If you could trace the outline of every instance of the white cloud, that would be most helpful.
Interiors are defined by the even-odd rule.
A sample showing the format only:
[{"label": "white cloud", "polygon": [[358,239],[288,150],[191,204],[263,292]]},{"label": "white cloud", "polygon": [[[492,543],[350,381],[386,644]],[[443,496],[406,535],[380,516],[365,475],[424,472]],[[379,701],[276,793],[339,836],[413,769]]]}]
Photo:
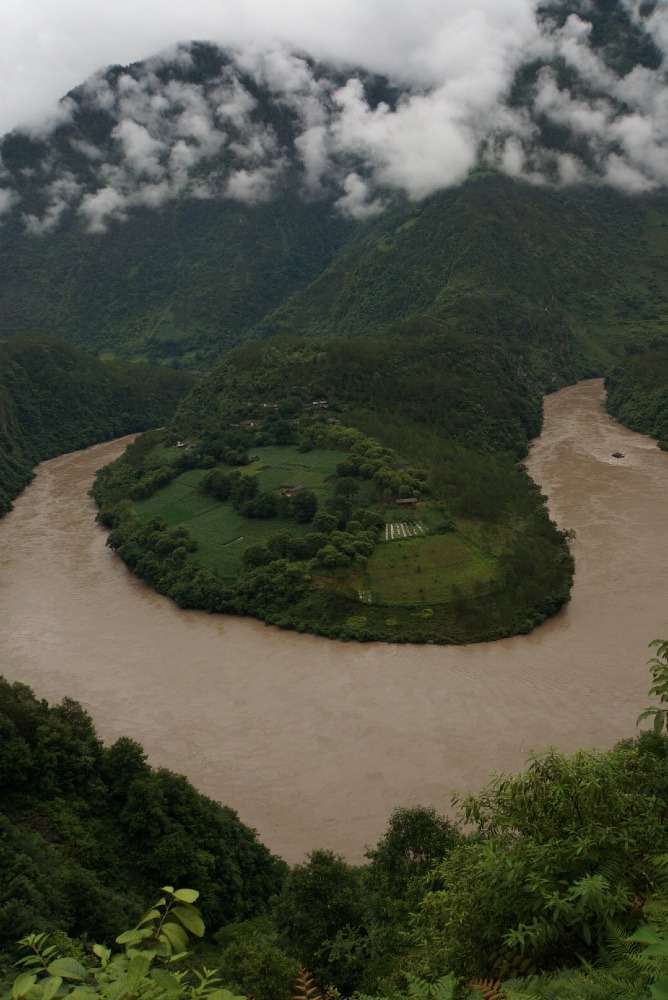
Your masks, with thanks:
[{"label": "white cloud", "polygon": [[0,188],[0,216],[8,212],[15,202],[16,198],[15,192],[13,190],[6,188]]},{"label": "white cloud", "polygon": [[[83,85],[87,100],[115,121],[109,146],[96,146],[87,135],[69,137],[70,144],[87,158],[86,189],[60,184],[63,169],[51,154],[38,168],[44,179],[42,211],[28,216],[25,223],[36,232],[55,226],[68,204],[77,209],[94,231],[138,205],[157,207],[182,194],[200,198],[227,197],[253,205],[271,198],[289,161],[301,166],[303,190],[316,197],[331,192],[339,212],[361,219],[380,211],[392,190],[416,200],[461,181],[476,164],[483,142],[490,162],[510,175],[538,183],[606,182],[635,192],[668,182],[668,92],[664,69],[637,68],[621,78],[591,46],[591,28],[584,5],[560,27],[539,28],[533,0],[417,1],[407,6],[403,0],[295,0],[225,0],[224,8],[207,0],[193,0],[186,6],[148,0],[136,10],[125,0],[97,9],[79,0],[68,0],[66,19],[62,0],[26,0],[8,19],[7,33],[0,40],[0,126],[31,114],[32,90],[2,102],[26,59],[52,90],[58,77],[50,60],[69,58],[86,30],[92,44],[77,48],[78,57],[121,63],[150,54],[144,64],[124,69],[111,84],[99,70]],[[517,65],[529,58],[561,59],[578,73],[582,86],[575,95],[549,66],[540,73],[532,94],[533,108],[509,108],[505,102]],[[173,40],[196,36],[226,43],[229,53],[217,80],[173,80],[164,69],[174,63],[186,72],[195,66],[190,46]],[[575,143],[586,143],[593,172],[573,152],[542,150],[533,114],[572,133]],[[344,64],[390,73],[405,94],[396,104],[371,101],[362,77]],[[270,90],[277,114],[291,117],[295,146],[285,142],[282,129],[263,124],[251,81]],[[50,118],[33,119],[28,131],[35,138],[45,137],[59,124],[75,121],[76,103],[67,99]],[[312,62],[296,49],[335,61],[340,77],[319,76]],[[650,21],[652,32],[666,50],[666,4],[659,4]],[[72,60],[77,75],[68,85],[81,82],[85,64]],[[635,20],[642,21],[637,0],[626,0]]]},{"label": "white cloud", "polygon": [[109,186],[99,190],[93,194],[86,194],[80,203],[80,210],[92,232],[105,232],[110,218],[121,220],[125,218],[128,205],[128,199],[114,187]]},{"label": "white cloud", "polygon": [[124,160],[130,169],[139,176],[144,175],[156,179],[162,177],[164,170],[160,162],[160,156],[165,150],[165,146],[151,136],[146,127],[131,119],[124,119],[113,130],[112,137],[120,143]]},{"label": "white cloud", "polygon": [[461,112],[448,98],[444,87],[426,95],[415,95],[400,103],[394,112],[383,102],[373,110],[365,100],[361,83],[351,79],[334,97],[340,111],[331,127],[332,141],[337,152],[357,155],[373,172],[378,184],[405,191],[411,199],[418,200],[439,189],[461,181],[475,162],[477,142],[470,125],[464,120],[458,120]]},{"label": "white cloud", "polygon": [[51,230],[57,225],[63,214],[71,205],[77,201],[81,193],[81,186],[70,172],[66,171],[46,188],[46,207],[41,215],[28,214],[23,217],[28,231],[37,234],[42,234]]},{"label": "white cloud", "polygon": [[240,169],[229,176],[225,192],[228,198],[250,205],[268,201],[272,198],[276,178],[280,174],[282,166],[280,163],[275,165],[260,167],[254,170]]},{"label": "white cloud", "polygon": [[647,192],[658,185],[639,170],[633,167],[621,157],[613,153],[607,158],[605,179],[608,184],[628,192],[637,194]]},{"label": "white cloud", "polygon": [[[532,0],[479,0],[474,6],[457,0],[415,0],[410,5],[401,0],[287,0],[225,0],[225,4],[208,0],[191,0],[186,4],[172,0],[144,0],[140,6],[130,0],[115,0],[107,4],[92,4],[87,0],[9,0],[3,11],[3,31],[0,37],[0,134],[29,120],[41,119],[57,98],[86,79],[101,66],[145,59],[170,45],[175,55],[174,42],[206,39],[223,45],[266,48],[278,40],[322,59],[360,65],[404,79],[434,84],[443,81],[443,71],[450,76],[478,67],[480,72],[504,76],[506,59],[536,33]],[[265,71],[286,89],[286,74],[299,74],[298,64],[268,62]]]},{"label": "white cloud", "polygon": [[384,204],[380,199],[372,200],[368,184],[355,172],[349,174],[344,178],[343,185],[344,194],[336,201],[336,206],[343,215],[359,220],[363,220],[383,212]]}]

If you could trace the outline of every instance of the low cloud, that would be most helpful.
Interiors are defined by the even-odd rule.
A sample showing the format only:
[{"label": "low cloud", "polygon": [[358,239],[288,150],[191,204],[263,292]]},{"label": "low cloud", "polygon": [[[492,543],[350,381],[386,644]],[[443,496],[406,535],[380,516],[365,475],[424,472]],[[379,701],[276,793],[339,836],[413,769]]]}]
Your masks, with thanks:
[{"label": "low cloud", "polygon": [[345,216],[359,220],[367,219],[383,211],[385,204],[379,199],[372,200],[369,186],[358,174],[353,172],[347,175],[343,181],[344,194],[335,202],[336,207]]},{"label": "low cloud", "polygon": [[[26,225],[35,234],[55,228],[69,208],[78,213],[92,231],[99,232],[137,206],[158,208],[176,197],[227,198],[252,205],[274,198],[287,171],[297,171],[305,197],[328,197],[340,213],[360,220],[381,212],[394,192],[415,201],[460,182],[478,165],[487,165],[536,184],[607,184],[635,194],[668,184],[668,91],[666,80],[667,6],[659,4],[649,19],[634,0],[627,0],[630,24],[651,55],[633,67],[619,67],[614,52],[592,42],[593,31],[584,2],[560,24],[548,18],[537,20],[532,6],[520,0],[502,0],[465,11],[447,0],[443,18],[431,13],[432,35],[419,31],[393,3],[393,32],[379,35],[380,52],[368,61],[376,67],[396,63],[397,79],[388,86],[339,64],[326,69],[285,46],[250,43],[223,53],[209,47],[203,65],[219,62],[219,73],[204,72],[197,61],[203,49],[178,45],[130,69],[96,73],[62,103],[56,117],[24,131],[35,140],[66,135],[69,148],[82,158],[84,175],[77,176],[54,144],[38,167],[25,167],[22,176],[43,176],[41,210],[24,215]],[[508,101],[518,68],[538,63],[544,66],[525,82],[520,100]],[[77,125],[80,107],[108,122],[106,134],[96,135]],[[399,25],[409,34],[402,65],[392,54]],[[6,178],[0,191],[0,215],[18,201]],[[543,138],[546,128],[559,129],[565,138],[558,150]],[[360,25],[369,23],[369,9],[380,14],[380,0],[366,8],[355,7]]]}]

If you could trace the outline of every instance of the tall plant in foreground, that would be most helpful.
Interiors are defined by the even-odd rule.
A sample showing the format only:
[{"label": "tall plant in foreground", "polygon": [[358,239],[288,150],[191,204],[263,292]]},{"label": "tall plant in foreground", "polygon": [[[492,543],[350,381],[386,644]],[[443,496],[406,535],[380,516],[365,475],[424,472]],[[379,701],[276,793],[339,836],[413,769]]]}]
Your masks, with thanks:
[{"label": "tall plant in foreground", "polygon": [[31,934],[19,943],[30,953],[18,963],[24,970],[15,981],[10,992],[3,1000],[118,1000],[197,1000],[243,1000],[219,986],[220,980],[214,971],[206,968],[191,974],[169,968],[187,955],[189,936],[202,937],[204,926],[199,910],[193,905],[200,894],[192,889],[177,889],[167,886],[158,902],[145,913],[134,928],[119,935],[115,942],[123,948],[114,953],[103,945],[94,944],[90,962],[85,964],[74,958],[61,956],[46,934]]}]

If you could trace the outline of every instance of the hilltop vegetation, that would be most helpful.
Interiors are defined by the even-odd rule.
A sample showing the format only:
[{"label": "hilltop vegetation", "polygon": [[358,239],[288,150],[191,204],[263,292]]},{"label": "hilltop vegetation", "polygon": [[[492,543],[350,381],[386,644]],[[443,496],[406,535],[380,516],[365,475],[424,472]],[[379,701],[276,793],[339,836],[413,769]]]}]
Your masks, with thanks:
[{"label": "hilltop vegetation", "polygon": [[31,479],[33,466],[42,460],[134,431],[141,431],[164,422],[192,383],[190,376],[160,368],[124,363],[104,363],[55,339],[34,336],[0,341],[0,516],[11,509],[11,501]]},{"label": "hilltop vegetation", "polygon": [[398,324],[384,340],[338,339],[320,343],[288,338],[264,341],[235,350],[191,391],[164,433],[147,435],[98,476],[94,490],[102,522],[113,528],[108,542],[133,570],[183,606],[253,615],[281,626],[347,638],[450,642],[475,641],[529,630],[568,600],[573,567],[564,536],[550,520],[539,491],[517,463],[540,426],[540,397],[529,390],[502,349],[490,349],[482,339],[452,333],[431,319]]},{"label": "hilltop vegetation", "polygon": [[0,327],[12,335],[43,330],[102,356],[167,363],[200,371],[209,367],[217,357],[287,295],[319,273],[350,228],[341,219],[331,218],[328,206],[303,204],[287,186],[278,202],[249,208],[232,201],[211,204],[194,201],[166,207],[159,213],[146,209],[136,211],[128,221],[112,223],[105,232],[92,234],[75,224],[62,231],[31,235],[7,226],[0,235]]}]

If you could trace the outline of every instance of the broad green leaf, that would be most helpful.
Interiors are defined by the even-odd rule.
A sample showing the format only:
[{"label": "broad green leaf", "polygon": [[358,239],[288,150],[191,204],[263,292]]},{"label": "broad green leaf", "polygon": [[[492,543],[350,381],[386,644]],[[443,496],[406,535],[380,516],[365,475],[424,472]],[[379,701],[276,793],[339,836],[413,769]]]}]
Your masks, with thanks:
[{"label": "broad green leaf", "polygon": [[164,969],[156,968],[151,971],[151,979],[158,985],[160,989],[169,994],[179,992],[181,988],[181,984],[178,977]]},{"label": "broad green leaf", "polygon": [[199,892],[191,889],[179,889],[173,892],[174,898],[180,901],[192,904],[199,898]]},{"label": "broad green leaf", "polygon": [[151,963],[158,953],[158,948],[153,948],[149,949],[128,947],[126,954],[129,961],[136,957],[140,956],[146,959]]},{"label": "broad green leaf", "polygon": [[62,978],[58,976],[54,977],[51,977],[41,982],[42,988],[42,996],[41,1000],[52,1000],[62,984]]},{"label": "broad green leaf", "polygon": [[141,943],[144,937],[138,930],[133,929],[122,933],[115,939],[117,944],[128,945]]},{"label": "broad green leaf", "polygon": [[178,919],[184,926],[189,931],[197,937],[202,937],[205,930],[204,922],[198,912],[193,908],[182,906],[176,906],[171,910],[170,917]]},{"label": "broad green leaf", "polygon": [[81,981],[86,979],[88,975],[87,971],[82,964],[73,958],[69,957],[57,959],[48,966],[47,970],[51,976],[60,976],[68,980]]},{"label": "broad green leaf", "polygon": [[17,977],[12,988],[12,996],[15,1000],[26,995],[35,982],[36,978],[35,974],[23,973]]},{"label": "broad green leaf", "polygon": [[649,945],[645,950],[644,948],[643,955],[651,957],[668,957],[668,941],[663,941]]},{"label": "broad green leaf", "polygon": [[168,940],[159,939],[156,951],[157,956],[162,959],[169,959],[173,953],[173,949],[171,945]]},{"label": "broad green leaf", "polygon": [[226,989],[218,989],[209,994],[207,1000],[246,1000],[246,998],[232,993]]},{"label": "broad green leaf", "polygon": [[104,946],[99,944],[95,944],[92,949],[94,954],[101,959],[103,965],[105,965],[109,960],[111,956],[111,951]]},{"label": "broad green leaf", "polygon": [[668,979],[664,979],[650,986],[650,992],[653,1000],[668,1000]]},{"label": "broad green leaf", "polygon": [[633,934],[629,936],[628,940],[638,942],[642,944],[655,944],[663,941],[663,939],[654,928],[648,925],[644,925],[637,929]]},{"label": "broad green leaf", "polygon": [[160,911],[156,908],[152,908],[144,914],[141,918],[137,923],[138,927],[142,925],[147,922],[160,919],[161,915]]},{"label": "broad green leaf", "polygon": [[129,964],[127,975],[128,992],[134,994],[137,990],[140,984],[146,977],[150,967],[150,959],[143,955],[138,955],[133,957]]},{"label": "broad green leaf", "polygon": [[161,887],[161,891],[169,894],[170,895],[174,895],[174,888],[171,886],[163,886],[165,887]]},{"label": "broad green leaf", "polygon": [[166,938],[173,949],[180,952],[187,950],[188,942],[187,936],[184,930],[177,923],[166,922],[162,928],[160,939]]},{"label": "broad green leaf", "polygon": [[67,995],[67,1000],[99,1000],[99,993],[94,989],[88,986],[75,986]]}]

